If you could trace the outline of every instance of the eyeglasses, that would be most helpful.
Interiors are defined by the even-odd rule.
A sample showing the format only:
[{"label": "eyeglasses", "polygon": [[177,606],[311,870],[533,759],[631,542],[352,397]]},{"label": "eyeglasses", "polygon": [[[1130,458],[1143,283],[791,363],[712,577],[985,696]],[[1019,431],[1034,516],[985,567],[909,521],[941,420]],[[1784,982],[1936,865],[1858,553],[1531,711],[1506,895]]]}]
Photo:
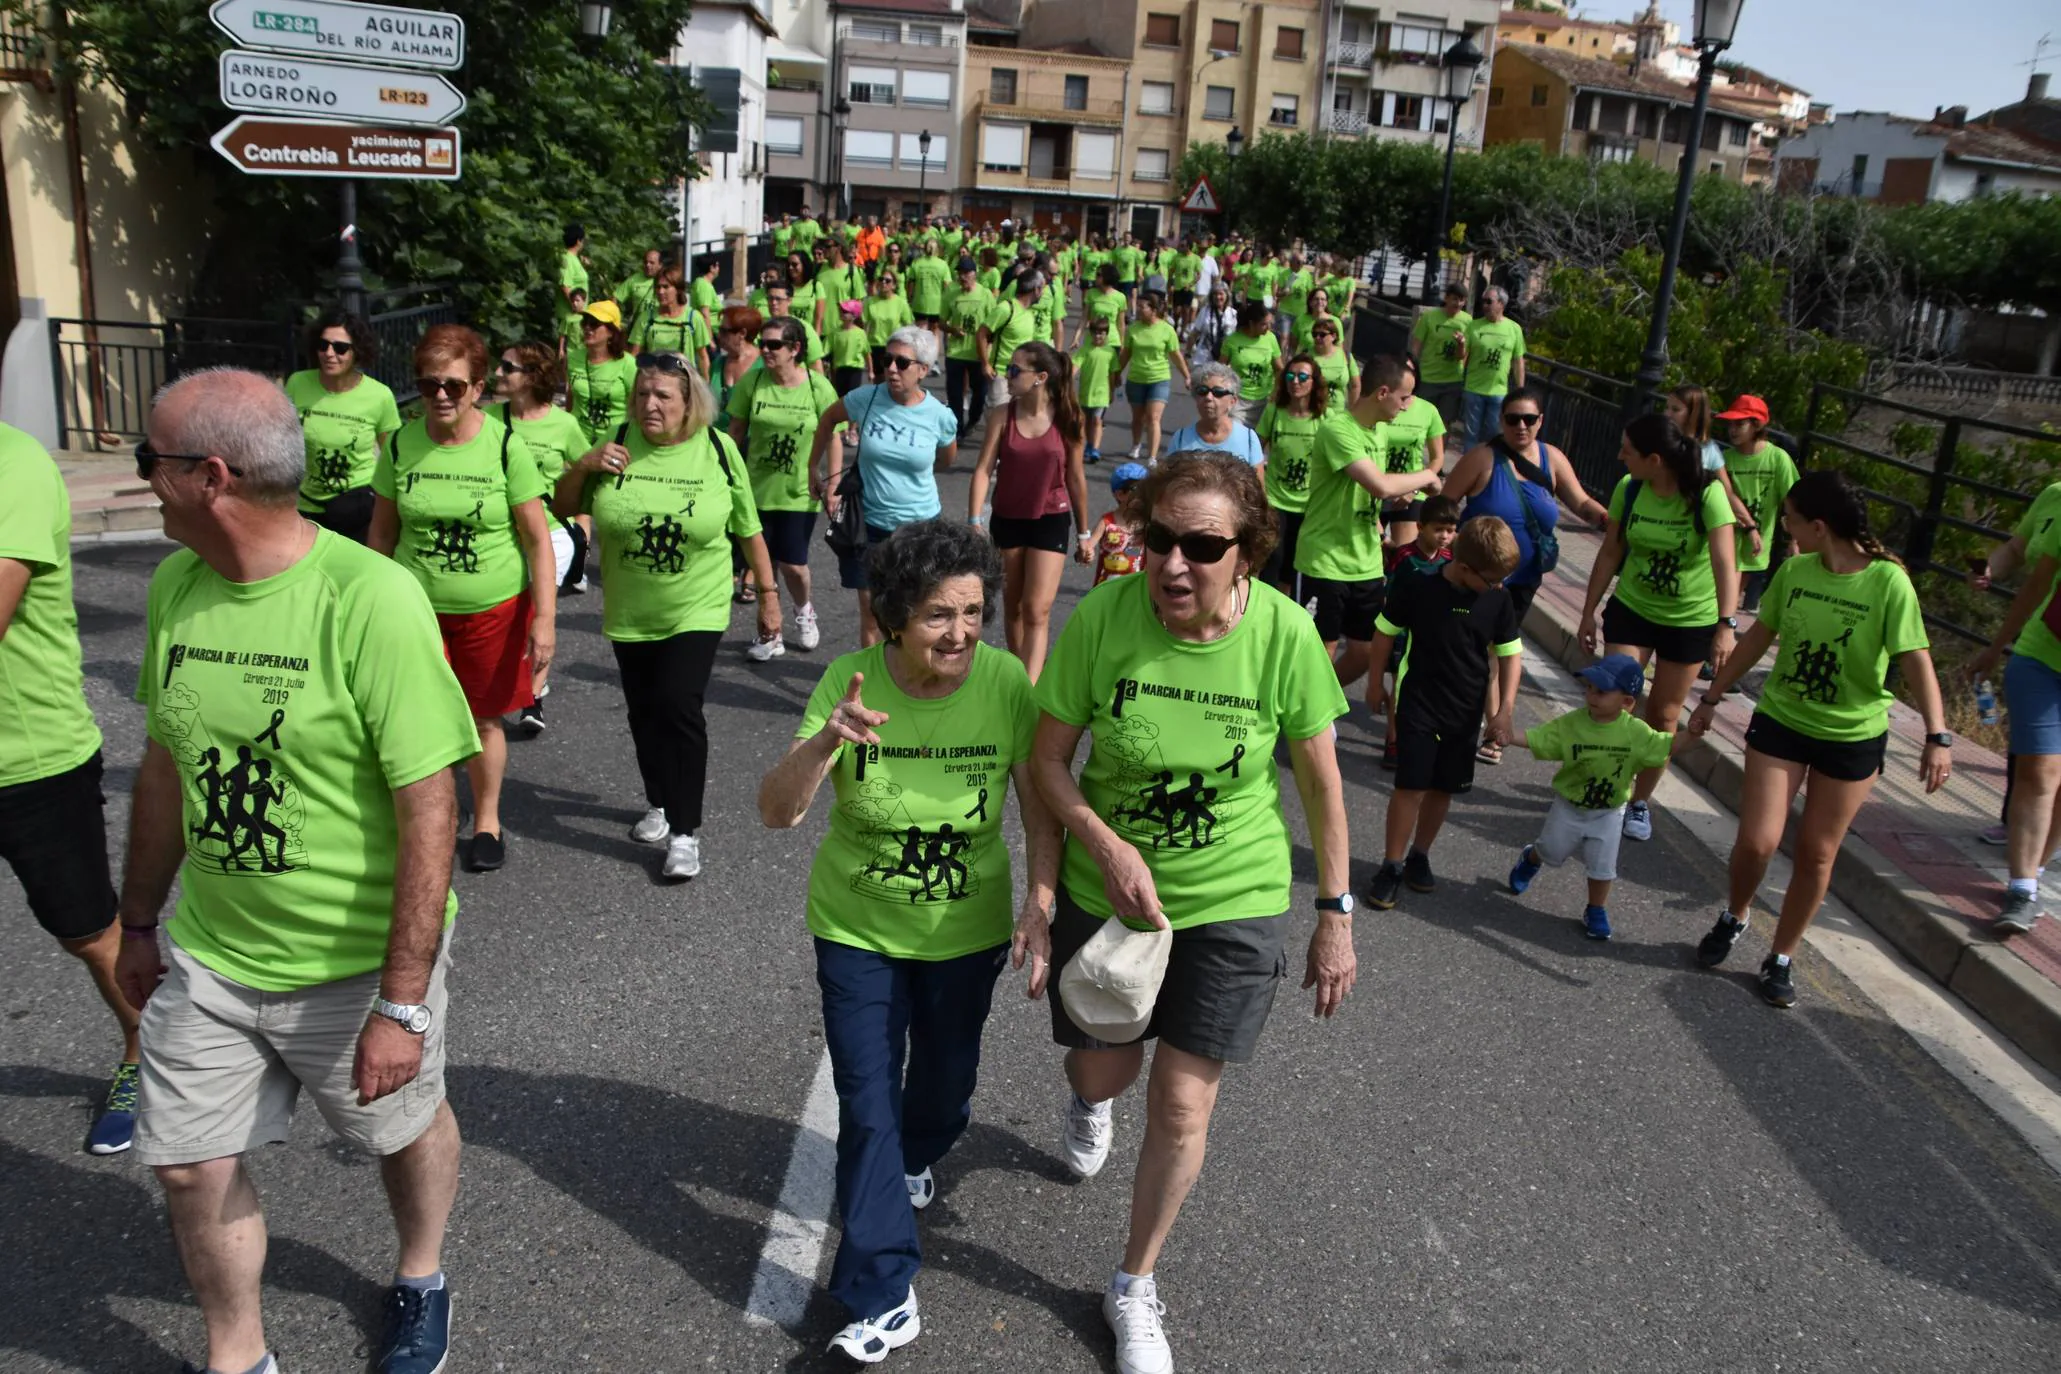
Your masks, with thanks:
[{"label": "eyeglasses", "polygon": [[497,370],[500,375],[505,376],[524,373],[533,370],[526,366],[510,362],[504,359],[497,364]]},{"label": "eyeglasses", "polygon": [[1503,423],[1507,425],[1514,424],[1528,428],[1539,424],[1542,420],[1542,414],[1535,412],[1515,413],[1505,414],[1502,418]]},{"label": "eyeglasses", "polygon": [[898,372],[919,366],[918,360],[912,356],[906,356],[890,354],[885,358],[885,366],[894,371]]},{"label": "eyeglasses", "polygon": [[1313,381],[1313,374],[1307,371],[1295,370],[1297,371],[1289,371],[1284,374],[1286,380],[1291,383],[1307,383]]},{"label": "eyeglasses", "polygon": [[321,339],[315,342],[314,351],[318,356],[327,353],[332,353],[340,356],[350,354],[354,349],[354,345],[349,341],[340,341]]},{"label": "eyeglasses", "polygon": [[[149,481],[158,462],[168,460],[201,463],[216,455],[196,454],[162,453],[155,449],[146,437],[135,450],[136,473],[139,479]],[[224,465],[231,474],[239,477],[243,476],[243,470],[225,461]]]},{"label": "eyeglasses", "polygon": [[426,400],[437,395],[454,402],[463,398],[475,384],[469,380],[450,378],[417,377],[416,384],[419,395]]},{"label": "eyeglasses", "polygon": [[769,305],[782,305],[789,304],[791,299],[788,295],[782,294],[777,295],[769,294],[767,298]]},{"label": "eyeglasses", "polygon": [[1158,522],[1148,522],[1144,532],[1144,542],[1150,552],[1164,557],[1178,547],[1188,562],[1203,565],[1213,565],[1221,561],[1239,542],[1237,538],[1197,532],[1178,534]]},{"label": "eyeglasses", "polygon": [[690,369],[687,359],[683,355],[667,352],[639,354],[637,358],[637,367],[638,371],[654,370],[670,375],[686,375]]},{"label": "eyeglasses", "polygon": [[1193,393],[1198,399],[1204,396],[1208,396],[1220,399],[1233,398],[1240,393],[1235,389],[1219,387],[1205,386],[1195,388]]}]

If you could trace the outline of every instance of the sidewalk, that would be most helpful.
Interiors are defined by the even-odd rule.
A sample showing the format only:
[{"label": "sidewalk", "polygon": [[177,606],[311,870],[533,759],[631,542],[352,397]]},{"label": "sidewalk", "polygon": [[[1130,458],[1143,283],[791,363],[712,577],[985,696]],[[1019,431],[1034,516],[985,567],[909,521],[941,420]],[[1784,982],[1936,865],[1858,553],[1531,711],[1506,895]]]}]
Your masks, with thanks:
[{"label": "sidewalk", "polygon": [[[1835,867],[1832,890],[1910,958],[2051,1071],[2061,1072],[2061,922],[2042,920],[2030,933],[1999,942],[1988,931],[2002,892],[2003,852],[1981,844],[1976,833],[1999,818],[2005,777],[2003,758],[1966,740],[1955,741],[1953,777],[1940,793],[1927,797],[1916,773],[1924,732],[1921,717],[1901,702],[1892,705],[1887,766],[1855,821]],[[1527,634],[1570,668],[1594,660],[1580,648],[1576,627],[1600,536],[1562,529],[1560,565],[1542,586],[1524,627]],[[1772,654],[1746,681],[1746,692],[1724,699],[1710,734],[1678,757],[1682,768],[1735,811],[1743,783],[1744,735]]]},{"label": "sidewalk", "polygon": [[132,456],[127,452],[97,452],[66,450],[53,454],[70,495],[72,511],[72,539],[74,543],[102,542],[111,538],[131,539],[160,533],[159,504],[147,483],[136,478]]}]

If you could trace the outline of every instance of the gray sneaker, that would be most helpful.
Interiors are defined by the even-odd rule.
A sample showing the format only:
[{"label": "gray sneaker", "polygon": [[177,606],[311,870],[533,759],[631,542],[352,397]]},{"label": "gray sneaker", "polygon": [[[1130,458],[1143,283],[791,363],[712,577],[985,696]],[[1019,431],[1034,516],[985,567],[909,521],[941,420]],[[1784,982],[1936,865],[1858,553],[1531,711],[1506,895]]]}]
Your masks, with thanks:
[{"label": "gray sneaker", "polygon": [[2037,894],[2007,889],[1998,915],[1993,922],[1993,932],[1999,936],[2026,933],[2044,913]]},{"label": "gray sneaker", "polygon": [[633,827],[630,833],[632,840],[640,844],[662,846],[666,844],[670,831],[668,820],[662,808],[650,808]]}]

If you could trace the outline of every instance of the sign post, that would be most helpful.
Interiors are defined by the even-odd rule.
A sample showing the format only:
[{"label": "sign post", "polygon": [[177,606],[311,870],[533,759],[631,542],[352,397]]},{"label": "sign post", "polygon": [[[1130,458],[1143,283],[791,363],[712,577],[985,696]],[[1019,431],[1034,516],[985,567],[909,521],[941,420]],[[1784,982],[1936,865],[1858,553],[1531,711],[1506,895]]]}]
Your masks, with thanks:
[{"label": "sign post", "polygon": [[465,28],[463,18],[447,13],[392,6],[354,3],[349,0],[215,0],[208,11],[213,23],[242,47],[291,54],[442,70],[456,70],[464,64]]},{"label": "sign post", "polygon": [[1201,176],[1186,194],[1179,207],[1182,213],[1214,215],[1222,214],[1222,206],[1206,176]]}]

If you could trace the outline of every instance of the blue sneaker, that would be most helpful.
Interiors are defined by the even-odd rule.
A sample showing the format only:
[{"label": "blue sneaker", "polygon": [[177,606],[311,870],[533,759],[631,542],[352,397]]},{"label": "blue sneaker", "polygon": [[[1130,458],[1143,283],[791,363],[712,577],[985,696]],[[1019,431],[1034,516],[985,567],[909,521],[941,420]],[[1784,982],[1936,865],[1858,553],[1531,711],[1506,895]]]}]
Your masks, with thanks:
[{"label": "blue sneaker", "polygon": [[383,1333],[374,1364],[375,1374],[437,1374],[445,1368],[449,1348],[451,1301],[448,1287],[426,1291],[397,1284],[389,1290],[386,1301]]},{"label": "blue sneaker", "polygon": [[1585,908],[1584,917],[1585,934],[1591,939],[1605,941],[1611,939],[1612,930],[1606,909],[1600,906],[1590,905]]},{"label": "blue sneaker", "polygon": [[1512,894],[1523,894],[1542,869],[1542,861],[1537,854],[1534,846],[1527,845],[1521,850],[1518,862],[1509,873],[1508,882]]},{"label": "blue sneaker", "polygon": [[97,1156],[107,1156],[125,1152],[131,1148],[138,1096],[139,1073],[136,1063],[122,1063],[110,1083],[103,1107],[90,1128],[86,1143],[87,1152]]}]

